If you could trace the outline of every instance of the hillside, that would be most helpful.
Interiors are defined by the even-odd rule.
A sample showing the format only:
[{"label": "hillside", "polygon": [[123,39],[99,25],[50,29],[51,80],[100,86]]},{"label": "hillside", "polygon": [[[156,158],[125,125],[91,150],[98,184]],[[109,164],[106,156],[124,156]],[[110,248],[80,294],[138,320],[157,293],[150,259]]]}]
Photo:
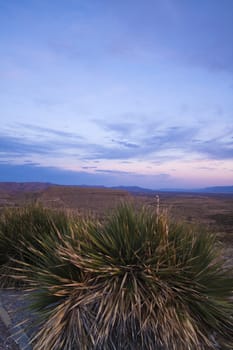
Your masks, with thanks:
[{"label": "hillside", "polygon": [[85,188],[74,186],[52,186],[42,191],[38,196],[37,201],[48,207],[61,208],[67,208],[84,212],[84,211],[93,212],[101,214],[107,210],[109,210],[113,208],[122,201],[130,198],[130,195],[126,191],[116,190],[104,188],[94,188],[96,187]]},{"label": "hillside", "polygon": [[81,213],[86,212],[93,212],[102,215],[105,211],[110,210],[122,201],[131,198],[128,192],[121,190],[116,190],[107,188],[89,187],[67,186],[36,183],[0,183],[0,207],[15,207],[35,203],[40,203],[44,206],[54,208],[70,209],[78,211]]},{"label": "hillside", "polygon": [[31,182],[0,182],[0,191],[13,193],[18,192],[36,192],[41,191],[53,185],[49,183]]}]

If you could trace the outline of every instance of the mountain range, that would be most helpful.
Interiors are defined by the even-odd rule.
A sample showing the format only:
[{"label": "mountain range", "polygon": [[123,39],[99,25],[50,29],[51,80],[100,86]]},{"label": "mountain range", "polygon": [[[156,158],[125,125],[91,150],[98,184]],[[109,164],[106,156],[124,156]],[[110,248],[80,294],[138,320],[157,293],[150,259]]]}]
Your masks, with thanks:
[{"label": "mountain range", "polygon": [[[196,189],[169,188],[152,189],[144,188],[136,186],[117,186],[109,188],[113,189],[118,190],[123,190],[129,192],[133,194],[155,194],[159,192],[166,192],[187,193],[202,193],[225,194],[233,194],[233,186],[220,186],[208,187]],[[23,183],[15,182],[0,182],[0,192],[36,192],[41,191],[53,186],[62,186],[57,184],[38,182],[21,182]],[[64,187],[76,187],[87,188],[85,187],[94,188],[108,188],[110,187],[100,186],[76,185],[73,186],[67,185]]]}]

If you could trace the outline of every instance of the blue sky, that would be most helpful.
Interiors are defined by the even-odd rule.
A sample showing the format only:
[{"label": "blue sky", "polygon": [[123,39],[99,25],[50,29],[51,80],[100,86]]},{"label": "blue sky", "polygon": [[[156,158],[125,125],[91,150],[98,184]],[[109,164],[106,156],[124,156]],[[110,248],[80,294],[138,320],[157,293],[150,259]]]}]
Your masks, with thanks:
[{"label": "blue sky", "polygon": [[40,0],[0,0],[0,91],[1,117],[0,140],[0,181],[42,181],[66,184],[113,185],[136,185],[152,188],[191,188],[218,185],[232,185],[233,179],[233,0],[117,0],[58,0],[54,1]]}]

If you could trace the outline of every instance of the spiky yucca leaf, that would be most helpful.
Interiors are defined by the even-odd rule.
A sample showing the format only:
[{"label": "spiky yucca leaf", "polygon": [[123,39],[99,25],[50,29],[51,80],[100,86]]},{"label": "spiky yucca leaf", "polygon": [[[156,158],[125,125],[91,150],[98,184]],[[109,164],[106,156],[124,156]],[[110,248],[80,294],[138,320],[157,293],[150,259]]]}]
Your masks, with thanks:
[{"label": "spiky yucca leaf", "polygon": [[[35,337],[35,350],[67,350],[84,349],[107,350],[122,349],[131,350],[135,349],[172,350],[191,350],[222,349],[233,349],[232,293],[233,287],[232,271],[224,269],[213,236],[175,223],[170,223],[165,215],[157,217],[149,208],[136,211],[127,205],[123,205],[103,224],[81,221],[71,231],[73,235],[61,235],[58,241],[44,249],[33,250],[34,263],[22,267],[22,273],[28,275],[33,289],[34,306],[43,316],[39,333]],[[40,266],[36,261],[40,258]]]},{"label": "spiky yucca leaf", "polygon": [[67,234],[69,228],[68,221],[68,215],[63,211],[55,211],[44,208],[40,205],[35,204],[20,208],[10,208],[3,210],[0,216],[0,285],[3,287],[15,286],[17,283],[17,279],[13,279],[9,276],[12,274],[11,269],[17,267],[17,260],[30,263],[29,256],[27,252],[27,246],[38,251],[37,247],[43,248],[39,241],[46,243],[46,240],[50,240],[54,243],[54,239],[57,239],[57,233],[62,234]]}]

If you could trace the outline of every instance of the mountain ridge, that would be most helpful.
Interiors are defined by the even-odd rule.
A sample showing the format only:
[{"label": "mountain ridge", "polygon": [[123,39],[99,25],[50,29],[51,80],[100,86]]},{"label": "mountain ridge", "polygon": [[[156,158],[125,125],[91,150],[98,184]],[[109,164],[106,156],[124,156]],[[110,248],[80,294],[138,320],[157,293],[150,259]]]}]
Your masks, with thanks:
[{"label": "mountain ridge", "polygon": [[45,182],[0,182],[0,190],[3,192],[39,192],[45,190],[50,187],[66,187],[89,188],[99,188],[106,189],[123,190],[129,192],[133,194],[141,193],[154,194],[160,192],[197,193],[233,194],[233,186],[219,186],[205,187],[196,189],[188,188],[190,189],[178,188],[165,188],[151,189],[138,186],[104,186],[100,185],[94,186],[88,185],[82,184],[84,185],[63,185]]}]

